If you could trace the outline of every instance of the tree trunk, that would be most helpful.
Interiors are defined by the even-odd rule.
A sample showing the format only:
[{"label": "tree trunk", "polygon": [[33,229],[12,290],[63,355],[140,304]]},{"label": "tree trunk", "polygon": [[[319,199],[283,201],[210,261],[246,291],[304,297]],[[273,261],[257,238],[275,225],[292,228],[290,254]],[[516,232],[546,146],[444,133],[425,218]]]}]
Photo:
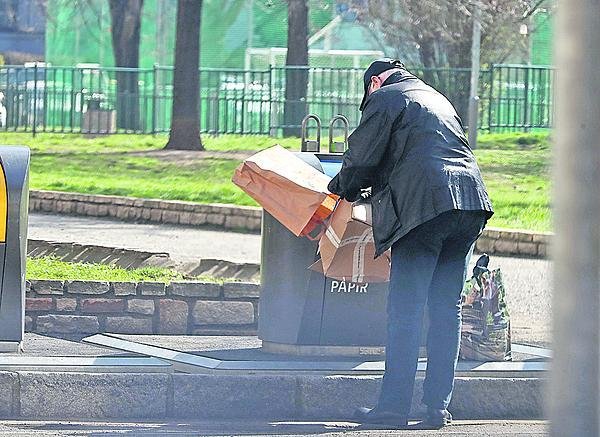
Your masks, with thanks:
[{"label": "tree trunk", "polygon": [[202,0],[178,0],[177,13],[177,25],[175,51],[175,66],[173,80],[173,101],[171,127],[169,140],[165,148],[183,150],[204,150],[200,138],[199,119],[199,82],[200,38],[201,12]]},{"label": "tree trunk", "polygon": [[[143,0],[109,0],[112,42],[116,67],[139,68],[140,29]],[[123,71],[116,74],[117,86],[116,104],[117,108],[117,126],[125,129],[134,131],[140,129],[139,99],[138,76],[136,71]]]},{"label": "tree trunk", "polygon": [[301,122],[307,111],[308,65],[308,7],[307,0],[288,0],[288,44],[286,60],[286,83],[284,113],[284,127],[283,132],[284,136],[300,136],[300,128]]},{"label": "tree trunk", "polygon": [[[447,96],[454,105],[463,122],[468,121],[468,113],[470,90],[470,71],[464,71],[455,74],[448,85],[449,89]],[[447,50],[448,63],[451,68],[471,68],[472,34],[472,21],[469,21],[463,30],[457,30],[464,35],[464,37],[449,44]]]},{"label": "tree trunk", "polygon": [[434,70],[437,67],[435,55],[435,40],[432,38],[422,38],[417,40],[419,44],[419,56],[424,69],[423,72],[423,80],[428,84],[434,88],[438,86],[438,78]]}]

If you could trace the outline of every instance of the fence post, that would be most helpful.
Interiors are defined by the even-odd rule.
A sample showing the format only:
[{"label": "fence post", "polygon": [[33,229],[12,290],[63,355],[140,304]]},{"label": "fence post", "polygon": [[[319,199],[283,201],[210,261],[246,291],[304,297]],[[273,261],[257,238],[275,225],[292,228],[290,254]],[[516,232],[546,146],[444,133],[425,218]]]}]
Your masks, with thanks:
[{"label": "fence post", "polygon": [[273,121],[274,121],[274,116],[273,93],[273,65],[269,63],[269,135],[275,138],[276,134],[275,129]]},{"label": "fence post", "polygon": [[[5,94],[4,98],[6,113],[6,117],[4,121],[4,125],[3,127],[5,131],[8,131],[9,117],[8,105],[12,105],[12,99],[10,87],[10,68],[6,68],[6,75]],[[14,109],[11,108],[10,112],[14,114]]]},{"label": "fence post", "polygon": [[246,115],[245,113],[246,109],[246,102],[245,104],[246,96],[246,87],[242,90],[241,115],[240,113],[241,118],[240,129],[240,134],[244,135],[245,131],[244,126],[245,125]]},{"label": "fence post", "polygon": [[529,83],[530,67],[526,67],[525,72],[525,81],[524,110],[524,126],[525,132],[529,132],[530,130],[529,116],[530,112],[529,103]]},{"label": "fence post", "polygon": [[493,63],[490,67],[490,85],[489,89],[488,110],[488,130],[491,134],[492,130],[492,115],[493,111],[492,110],[493,101],[494,73],[494,65]]},{"label": "fence post", "polygon": [[[38,64],[36,61],[34,64],[34,83],[33,106],[33,119],[32,134],[34,138],[36,135],[37,113],[37,80]],[[26,78],[26,84],[27,82],[27,76]]]},{"label": "fence post", "polygon": [[[215,93],[214,98],[214,103],[213,120],[215,133],[213,134],[217,137],[220,133],[220,97],[221,79],[221,75],[219,72],[216,84],[217,84]],[[244,93],[247,88],[246,84],[244,87]],[[243,125],[242,128],[243,130]]]},{"label": "fence post", "polygon": [[154,62],[152,73],[153,80],[152,99],[152,135],[155,136],[156,134],[156,128],[157,120],[156,122],[157,112],[157,79],[158,75],[157,74],[158,64]]}]

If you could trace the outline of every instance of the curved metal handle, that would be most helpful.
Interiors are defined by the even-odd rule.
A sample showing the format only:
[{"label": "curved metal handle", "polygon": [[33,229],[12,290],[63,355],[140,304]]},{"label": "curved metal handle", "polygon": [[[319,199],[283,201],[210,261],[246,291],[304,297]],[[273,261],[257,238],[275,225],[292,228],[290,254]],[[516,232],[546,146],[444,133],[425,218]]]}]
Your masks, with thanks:
[{"label": "curved metal handle", "polygon": [[349,121],[344,115],[338,114],[331,119],[329,126],[329,152],[332,153],[338,152],[334,146],[333,137],[333,131],[334,125],[337,121],[341,121],[344,126],[344,151],[347,149],[348,145],[349,125]]},{"label": "curved metal handle", "polygon": [[[304,152],[310,151],[313,152],[320,152],[321,130],[321,120],[317,115],[313,114],[309,114],[302,119],[301,135],[301,151]],[[316,150],[309,150],[307,142],[310,141],[306,139],[307,129],[307,124],[309,119],[315,120],[317,128]]]}]

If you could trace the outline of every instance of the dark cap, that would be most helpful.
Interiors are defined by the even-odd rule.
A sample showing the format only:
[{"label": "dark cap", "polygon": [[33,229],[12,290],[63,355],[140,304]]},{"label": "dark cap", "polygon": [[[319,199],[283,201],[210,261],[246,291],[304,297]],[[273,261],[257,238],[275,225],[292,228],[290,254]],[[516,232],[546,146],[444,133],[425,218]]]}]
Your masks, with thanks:
[{"label": "dark cap", "polygon": [[368,96],[368,90],[372,75],[373,76],[377,76],[386,71],[391,69],[400,68],[404,68],[404,65],[398,60],[393,59],[389,58],[381,58],[372,62],[365,72],[363,80],[364,80],[364,93],[362,101],[359,108],[361,112],[364,108],[365,102]]}]

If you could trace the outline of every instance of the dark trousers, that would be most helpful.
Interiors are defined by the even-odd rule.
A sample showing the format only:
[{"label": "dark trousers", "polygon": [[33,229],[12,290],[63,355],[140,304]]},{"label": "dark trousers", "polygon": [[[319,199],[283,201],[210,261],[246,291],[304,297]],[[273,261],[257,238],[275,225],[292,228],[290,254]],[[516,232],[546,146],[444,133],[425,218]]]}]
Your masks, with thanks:
[{"label": "dark trousers", "polygon": [[392,246],[391,276],[388,303],[388,336],[386,350],[386,368],[377,409],[393,411],[408,416],[411,405],[420,345],[424,310],[428,306],[430,324],[427,339],[427,369],[425,381],[423,402],[431,408],[444,409],[449,405],[452,394],[460,341],[461,315],[461,293],[466,277],[466,271],[474,243],[482,231],[486,220],[483,212],[454,210],[444,213],[414,229]]}]

